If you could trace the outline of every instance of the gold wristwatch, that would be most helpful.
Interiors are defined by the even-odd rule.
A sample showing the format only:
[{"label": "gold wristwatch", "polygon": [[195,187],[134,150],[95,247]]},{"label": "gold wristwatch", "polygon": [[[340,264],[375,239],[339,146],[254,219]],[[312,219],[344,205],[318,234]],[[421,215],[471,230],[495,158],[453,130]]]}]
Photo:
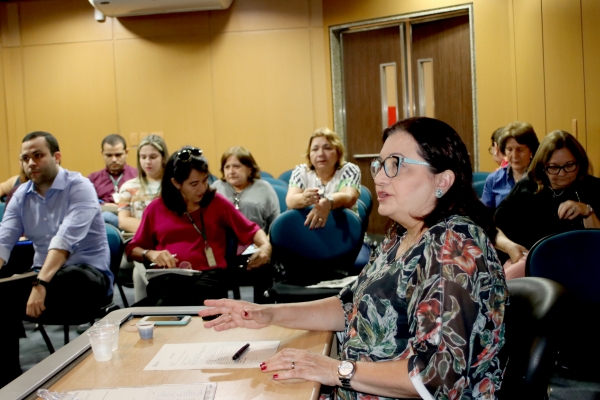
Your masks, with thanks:
[{"label": "gold wristwatch", "polygon": [[338,376],[343,388],[348,389],[352,389],[350,383],[351,380],[355,374],[356,370],[356,362],[346,360],[341,362],[338,366]]}]

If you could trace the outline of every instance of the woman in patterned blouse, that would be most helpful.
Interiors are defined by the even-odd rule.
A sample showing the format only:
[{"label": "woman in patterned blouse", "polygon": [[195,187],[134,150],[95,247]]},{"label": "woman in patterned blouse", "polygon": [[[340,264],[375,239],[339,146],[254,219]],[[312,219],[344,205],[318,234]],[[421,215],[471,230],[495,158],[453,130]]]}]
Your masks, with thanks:
[{"label": "woman in patterned blouse", "polygon": [[220,331],[237,327],[260,328],[269,325],[312,330],[329,330],[341,332],[340,361],[301,350],[285,349],[261,365],[261,371],[272,373],[275,380],[302,378],[338,387],[335,393],[337,399],[375,399],[398,398],[449,399],[477,398],[494,399],[499,393],[506,364],[504,313],[508,298],[503,272],[492,243],[494,232],[491,217],[471,187],[472,171],[466,147],[454,130],[443,122],[428,118],[411,118],[397,123],[385,130],[383,136],[384,144],[379,157],[371,163],[371,172],[375,181],[380,214],[390,217],[396,223],[376,252],[374,260],[363,270],[356,281],[343,289],[337,297],[297,304],[258,305],[230,300],[209,300],[205,304],[214,307],[200,311],[201,316],[222,314],[204,325]]}]

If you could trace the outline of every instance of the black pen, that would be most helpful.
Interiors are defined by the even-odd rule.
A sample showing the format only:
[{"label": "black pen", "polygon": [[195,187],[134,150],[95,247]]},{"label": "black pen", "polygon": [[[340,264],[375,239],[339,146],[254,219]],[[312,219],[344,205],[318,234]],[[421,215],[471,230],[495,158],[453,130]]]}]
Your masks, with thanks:
[{"label": "black pen", "polygon": [[243,346],[233,355],[232,360],[234,360],[234,361],[240,358],[247,349],[249,348],[250,344],[251,343],[248,343]]}]

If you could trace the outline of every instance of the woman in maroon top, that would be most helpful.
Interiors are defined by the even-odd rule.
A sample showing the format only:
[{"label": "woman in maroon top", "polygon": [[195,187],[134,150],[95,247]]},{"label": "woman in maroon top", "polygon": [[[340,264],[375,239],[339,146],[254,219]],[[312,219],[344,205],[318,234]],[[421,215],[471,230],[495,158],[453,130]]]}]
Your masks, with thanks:
[{"label": "woman in maroon top", "polygon": [[143,215],[141,223],[133,239],[125,249],[129,259],[166,268],[178,268],[183,261],[190,263],[192,269],[204,271],[201,275],[192,277],[168,274],[152,278],[147,288],[148,298],[144,301],[144,305],[202,305],[204,300],[212,296],[227,297],[226,255],[227,229],[234,233],[240,246],[253,244],[260,249],[249,258],[248,267],[252,268],[268,263],[271,253],[271,247],[265,232],[235,209],[232,203],[209,187],[208,181],[209,171],[201,150],[193,147],[185,147],[172,155],[166,165],[162,181],[162,196],[149,204]]}]

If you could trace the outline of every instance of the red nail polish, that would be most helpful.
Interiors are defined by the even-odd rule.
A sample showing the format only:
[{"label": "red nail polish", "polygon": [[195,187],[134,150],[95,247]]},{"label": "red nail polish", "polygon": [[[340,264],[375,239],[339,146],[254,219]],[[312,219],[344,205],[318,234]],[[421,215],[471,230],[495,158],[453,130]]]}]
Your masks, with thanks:
[{"label": "red nail polish", "polygon": [[261,371],[263,371],[267,369],[267,366],[263,364],[262,363],[260,367]]},{"label": "red nail polish", "polygon": [[243,312],[244,317],[248,317],[248,313],[245,309]]},{"label": "red nail polish", "polygon": [[274,374],[273,377],[273,379],[278,379],[278,374]]}]

